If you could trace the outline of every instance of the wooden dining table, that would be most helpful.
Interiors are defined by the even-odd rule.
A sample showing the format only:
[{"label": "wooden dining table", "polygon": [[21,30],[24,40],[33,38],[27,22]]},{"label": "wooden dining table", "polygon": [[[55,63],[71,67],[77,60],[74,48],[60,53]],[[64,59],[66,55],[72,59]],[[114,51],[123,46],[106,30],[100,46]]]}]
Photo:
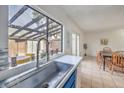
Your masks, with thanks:
[{"label": "wooden dining table", "polygon": [[112,52],[110,52],[100,51],[100,53],[103,58],[103,69],[105,72],[105,63],[106,65],[105,59],[108,58],[112,58]]}]

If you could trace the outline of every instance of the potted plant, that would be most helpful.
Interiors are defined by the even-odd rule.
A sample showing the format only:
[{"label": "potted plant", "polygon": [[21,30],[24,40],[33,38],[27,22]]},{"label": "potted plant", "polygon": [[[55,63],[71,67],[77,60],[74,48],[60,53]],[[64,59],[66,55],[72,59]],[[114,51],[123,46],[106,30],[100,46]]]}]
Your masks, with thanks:
[{"label": "potted plant", "polygon": [[87,48],[88,48],[86,43],[84,43],[83,47],[85,51],[84,57],[85,56],[87,56],[86,52]]}]

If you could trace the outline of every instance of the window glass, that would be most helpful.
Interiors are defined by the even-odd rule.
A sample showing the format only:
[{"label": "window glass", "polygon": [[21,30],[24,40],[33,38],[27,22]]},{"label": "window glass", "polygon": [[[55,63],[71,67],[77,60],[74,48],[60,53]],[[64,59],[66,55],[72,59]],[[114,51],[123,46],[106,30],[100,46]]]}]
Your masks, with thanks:
[{"label": "window glass", "polygon": [[57,55],[61,53],[62,51],[62,30],[61,25],[60,25],[55,22],[51,22],[53,23],[49,24],[48,39],[49,45],[49,57],[51,58],[55,55]]},{"label": "window glass", "polygon": [[[16,5],[10,5],[9,7],[8,30],[8,34],[9,40],[8,38],[9,44],[8,42],[9,50],[9,60],[10,66],[11,68],[17,66],[21,65],[22,66],[25,64],[38,61],[36,60],[38,55],[39,55],[39,58],[40,62],[48,62],[45,60],[50,60],[48,59],[53,57],[52,56],[60,54],[62,51],[62,25],[54,20],[37,11],[30,6]],[[40,41],[39,48],[37,47],[39,41]],[[36,52],[39,51],[39,54]]]}]

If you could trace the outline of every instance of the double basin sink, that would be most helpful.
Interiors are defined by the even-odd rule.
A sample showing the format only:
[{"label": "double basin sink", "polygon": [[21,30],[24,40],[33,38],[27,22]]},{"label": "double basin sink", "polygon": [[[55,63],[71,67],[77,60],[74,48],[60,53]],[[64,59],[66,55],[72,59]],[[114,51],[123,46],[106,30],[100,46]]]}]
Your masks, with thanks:
[{"label": "double basin sink", "polygon": [[6,80],[2,83],[2,87],[13,88],[53,88],[57,87],[57,86],[67,74],[71,69],[72,69],[73,65],[59,62],[54,62],[56,61],[52,62],[51,62],[45,65],[38,68],[33,69],[27,72],[22,74],[23,75],[18,75],[10,78]]}]

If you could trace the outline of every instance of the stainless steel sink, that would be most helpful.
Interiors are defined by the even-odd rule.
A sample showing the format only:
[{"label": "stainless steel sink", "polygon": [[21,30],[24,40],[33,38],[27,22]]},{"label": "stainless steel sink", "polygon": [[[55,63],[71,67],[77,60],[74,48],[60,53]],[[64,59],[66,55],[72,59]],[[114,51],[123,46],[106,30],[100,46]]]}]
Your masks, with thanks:
[{"label": "stainless steel sink", "polygon": [[3,82],[2,87],[6,87],[19,88],[45,88],[56,87],[61,81],[68,72],[72,69],[73,65],[68,64],[64,63],[56,62],[52,62],[42,67],[36,68],[26,73],[19,76],[16,76],[6,80]]}]

